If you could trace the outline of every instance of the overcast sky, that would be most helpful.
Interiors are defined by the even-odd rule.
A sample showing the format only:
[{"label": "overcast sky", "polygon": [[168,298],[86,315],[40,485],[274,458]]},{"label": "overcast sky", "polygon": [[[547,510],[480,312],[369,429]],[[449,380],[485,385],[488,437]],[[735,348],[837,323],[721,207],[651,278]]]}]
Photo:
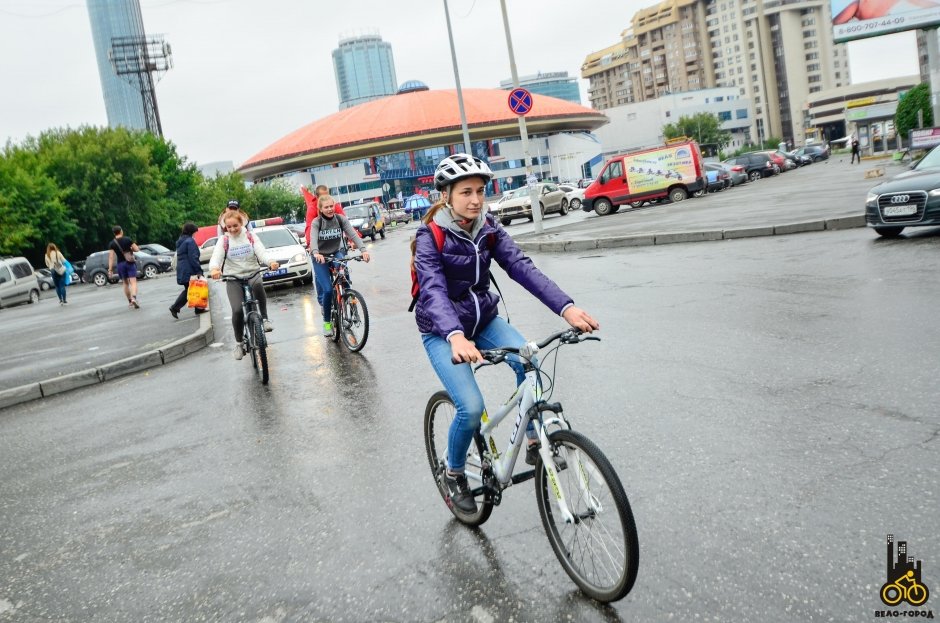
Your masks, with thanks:
[{"label": "overcast sky", "polygon": [[[147,34],[163,34],[172,47],[174,66],[156,87],[163,132],[191,162],[230,161],[238,165],[289,132],[338,110],[331,54],[341,36],[377,31],[393,48],[398,83],[419,79],[434,89],[455,87],[442,0],[264,0],[140,0]],[[107,124],[85,0],[0,0],[0,141],[19,141],[53,127]],[[635,12],[655,3],[648,0],[506,0],[519,75],[562,70],[577,77],[586,54],[615,43]],[[451,0],[451,15],[462,87],[497,88],[500,81],[511,77],[498,0]],[[919,73],[913,32],[849,43],[852,80],[858,82]],[[585,95],[587,81],[581,81],[583,104],[589,105]]]}]

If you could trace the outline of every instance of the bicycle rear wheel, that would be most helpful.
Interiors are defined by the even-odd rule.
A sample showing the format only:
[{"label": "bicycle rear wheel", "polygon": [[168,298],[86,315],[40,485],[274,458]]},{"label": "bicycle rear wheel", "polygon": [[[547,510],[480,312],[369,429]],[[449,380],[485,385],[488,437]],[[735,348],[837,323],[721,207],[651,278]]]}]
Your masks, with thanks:
[{"label": "bicycle rear wheel", "polygon": [[368,338],[369,330],[369,318],[368,309],[362,295],[355,290],[349,289],[344,293],[342,308],[339,315],[343,342],[351,352],[358,352],[363,348]]},{"label": "bicycle rear wheel", "polygon": [[[446,468],[447,446],[448,433],[455,414],[455,406],[446,391],[439,391],[432,395],[427,405],[424,420],[424,430],[427,455],[433,478],[440,494],[457,520],[469,526],[480,526],[490,517],[493,508],[492,495],[486,492],[476,496],[477,512],[472,514],[463,512],[451,503],[445,486],[442,481],[443,472]],[[468,450],[465,471],[469,479],[471,490],[481,488],[482,466],[478,437]]]},{"label": "bicycle rear wheel", "polygon": [[253,364],[255,361],[255,354],[257,351],[257,363],[256,368],[259,372],[262,384],[267,384],[269,380],[269,375],[268,362],[266,352],[266,339],[261,318],[255,314],[250,321],[251,329],[254,339],[254,347],[252,350],[252,356]]},{"label": "bicycle rear wheel", "polygon": [[559,511],[547,472],[540,456],[536,466],[536,494],[539,510],[547,536],[557,557],[565,571],[584,593],[596,600],[607,603],[621,599],[632,589],[638,571],[639,547],[634,518],[624,489],[612,465],[592,441],[577,432],[559,429],[548,436],[558,473],[557,485],[562,492],[575,521],[567,524]]}]

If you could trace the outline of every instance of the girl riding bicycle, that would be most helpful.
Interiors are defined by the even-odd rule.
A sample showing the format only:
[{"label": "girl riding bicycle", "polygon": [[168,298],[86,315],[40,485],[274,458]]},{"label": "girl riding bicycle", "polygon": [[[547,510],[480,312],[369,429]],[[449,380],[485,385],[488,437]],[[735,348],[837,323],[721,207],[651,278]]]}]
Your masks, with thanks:
[{"label": "girl riding bicycle", "polygon": [[[245,225],[248,221],[247,215],[239,210],[233,209],[224,214],[225,235],[216,243],[209,265],[210,276],[214,279],[219,279],[222,274],[238,277],[246,277],[256,272],[259,266],[268,265],[272,271],[278,268],[278,263],[269,259],[267,251],[261,241],[246,230]],[[244,321],[242,307],[244,296],[241,286],[235,281],[225,284],[232,311],[232,323],[236,340],[234,354],[235,360],[241,360],[246,352],[242,340]],[[263,320],[264,332],[270,332],[274,328],[268,319],[266,295],[264,291],[262,277],[260,273],[249,280],[253,295],[258,302]]]},{"label": "girl riding bicycle", "polygon": [[[464,473],[466,455],[482,416],[484,401],[469,363],[483,361],[478,348],[521,347],[526,339],[505,320],[497,315],[498,296],[489,289],[491,260],[495,260],[507,274],[573,327],[589,333],[600,326],[587,312],[574,306],[572,299],[536,267],[495,220],[485,213],[485,186],[494,175],[484,161],[466,154],[458,153],[443,159],[435,171],[434,182],[442,197],[425,215],[412,244],[414,266],[419,286],[415,317],[430,362],[454,403],[456,412],[448,434],[448,465],[444,478],[452,503],[467,513],[476,512],[476,505]],[[510,362],[520,383],[525,379],[523,367],[517,358]],[[443,246],[439,247],[431,223],[443,231]],[[535,450],[530,431],[529,456]]]},{"label": "girl riding bicycle", "polygon": [[[356,241],[361,241],[356,231],[345,216],[335,213],[335,199],[326,193],[317,199],[319,215],[312,220],[310,228],[309,249],[315,261],[314,268],[318,301],[321,305],[324,325],[323,334],[329,337],[333,332],[331,317],[333,294],[330,271],[324,255],[333,255],[340,258],[345,257],[344,233],[350,248],[354,249],[358,248]],[[367,263],[370,259],[369,252],[362,250],[362,257]]]}]

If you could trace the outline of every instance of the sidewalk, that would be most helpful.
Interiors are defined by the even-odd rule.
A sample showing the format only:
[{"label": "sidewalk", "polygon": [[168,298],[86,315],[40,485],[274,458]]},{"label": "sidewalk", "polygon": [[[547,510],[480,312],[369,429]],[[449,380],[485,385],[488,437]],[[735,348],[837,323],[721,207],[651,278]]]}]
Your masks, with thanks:
[{"label": "sidewalk", "polygon": [[0,408],[103,382],[121,376],[174,361],[206,346],[213,341],[211,314],[194,315],[188,309],[182,312],[178,321],[169,316],[168,307],[180,290],[171,272],[154,279],[139,282],[140,310],[129,310],[118,285],[99,288],[92,284],[70,286],[68,290],[69,306],[59,306],[54,291],[44,292],[38,304],[17,306],[0,312],[5,345],[0,360]]},{"label": "sidewalk", "polygon": [[[515,240],[525,251],[572,252],[594,249],[715,240],[864,227],[864,202],[868,189],[905,169],[887,159],[852,165],[847,159],[837,156],[825,161],[698,198],[691,198],[676,204],[664,203],[634,209],[624,205],[618,213],[605,217],[590,214],[584,221],[560,225],[556,216],[545,220],[546,228],[541,234],[528,233],[515,236]],[[884,168],[885,177],[865,178],[865,172],[875,168]]]}]

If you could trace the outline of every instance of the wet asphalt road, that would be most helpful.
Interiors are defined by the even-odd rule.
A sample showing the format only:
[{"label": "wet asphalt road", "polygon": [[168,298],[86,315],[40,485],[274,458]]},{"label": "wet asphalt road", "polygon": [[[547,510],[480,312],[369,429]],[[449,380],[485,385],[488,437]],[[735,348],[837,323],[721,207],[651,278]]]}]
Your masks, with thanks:
[{"label": "wet asphalt road", "polygon": [[[641,555],[638,583],[623,601],[606,607],[581,597],[555,559],[543,532],[530,482],[508,490],[488,523],[475,532],[452,522],[431,480],[421,436],[423,404],[439,386],[424,355],[408,307],[406,234],[375,243],[373,264],[353,264],[353,280],[369,304],[373,328],[362,355],[351,355],[319,335],[319,311],[309,291],[288,289],[270,293],[272,383],[262,388],[253,377],[249,361],[234,362],[223,306],[215,306],[216,336],[224,342],[171,365],[0,412],[0,621],[754,621],[869,621],[879,608],[887,532],[909,542],[909,554],[925,561],[925,582],[937,583],[940,468],[937,368],[940,334],[936,328],[940,234],[933,229],[890,242],[858,230],[536,257],[536,262],[602,322],[602,341],[562,349],[556,393],[574,426],[602,447],[622,477],[639,527]],[[560,328],[561,322],[506,278],[501,279],[513,323],[534,339]],[[487,370],[480,381],[493,400],[509,394],[508,371]]]}]

